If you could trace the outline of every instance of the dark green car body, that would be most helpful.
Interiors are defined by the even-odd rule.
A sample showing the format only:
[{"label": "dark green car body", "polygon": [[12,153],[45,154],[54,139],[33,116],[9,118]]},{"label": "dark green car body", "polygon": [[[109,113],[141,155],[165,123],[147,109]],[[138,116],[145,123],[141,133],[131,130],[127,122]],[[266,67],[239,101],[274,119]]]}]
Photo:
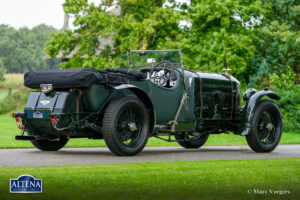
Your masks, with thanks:
[{"label": "dark green car body", "polygon": [[[132,97],[137,99],[145,105],[149,118],[149,137],[153,136],[158,137],[162,135],[169,135],[168,141],[174,141],[169,137],[181,133],[198,133],[202,135],[224,133],[232,132],[237,135],[249,135],[251,131],[251,123],[255,110],[263,96],[278,100],[281,98],[278,95],[267,89],[259,92],[253,89],[249,89],[244,95],[245,105],[240,109],[240,82],[227,73],[204,73],[186,70],[182,68],[173,68],[176,79],[171,87],[166,87],[155,83],[148,78],[141,80],[127,80],[121,84],[104,83],[98,84],[93,84],[85,88],[62,90],[54,90],[48,94],[39,91],[31,93],[23,113],[19,114],[15,112],[15,117],[21,116],[25,131],[30,132],[28,140],[35,140],[40,137],[40,140],[59,137],[74,138],[84,138],[103,139],[102,131],[104,114],[111,102],[122,97]],[[153,68],[149,67],[145,67],[137,70],[147,73],[152,72]],[[17,139],[26,139],[25,135]],[[52,120],[56,120],[54,126]]]}]

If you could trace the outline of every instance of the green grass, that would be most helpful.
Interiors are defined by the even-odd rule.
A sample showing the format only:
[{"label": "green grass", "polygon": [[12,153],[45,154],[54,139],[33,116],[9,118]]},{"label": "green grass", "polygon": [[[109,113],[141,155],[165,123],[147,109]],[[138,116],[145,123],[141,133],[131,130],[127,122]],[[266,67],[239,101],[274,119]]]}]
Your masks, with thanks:
[{"label": "green grass", "polygon": [[[8,114],[0,115],[0,148],[29,148],[33,147],[31,143],[27,141],[16,141],[14,138],[15,135],[19,135],[20,131],[17,127],[15,120],[12,118],[10,113],[6,113]],[[220,135],[210,135],[206,145],[247,145],[245,137],[233,135],[234,134],[222,134]],[[71,139],[65,147],[106,147],[105,142],[102,140],[80,139]],[[300,133],[283,133],[283,135],[280,144],[300,144]],[[146,146],[178,146],[177,142],[167,142],[154,138],[150,138]]]},{"label": "green grass", "polygon": [[[9,90],[7,89],[0,89],[0,100],[1,100],[5,99],[8,95],[9,94]],[[19,89],[13,89],[11,92],[13,93],[14,92],[18,90]]]},{"label": "green grass", "polygon": [[0,100],[4,99],[8,94],[8,90],[6,89],[0,89]]},{"label": "green grass", "polygon": [[[118,199],[122,200],[131,199],[195,199],[298,199],[300,195],[300,159],[270,159],[260,160],[194,161],[185,161],[154,163],[143,163],[121,164],[97,165],[67,166],[33,167],[11,168],[1,168],[0,175],[1,179],[0,184],[0,195],[1,199],[13,199],[15,200],[38,199]],[[43,194],[9,194],[9,178],[16,178],[23,174],[30,174],[37,178],[43,178]],[[287,191],[291,194],[270,194],[270,190],[276,190]],[[262,190],[266,190],[268,194],[253,194],[254,189]],[[248,194],[249,190],[252,194]]]}]

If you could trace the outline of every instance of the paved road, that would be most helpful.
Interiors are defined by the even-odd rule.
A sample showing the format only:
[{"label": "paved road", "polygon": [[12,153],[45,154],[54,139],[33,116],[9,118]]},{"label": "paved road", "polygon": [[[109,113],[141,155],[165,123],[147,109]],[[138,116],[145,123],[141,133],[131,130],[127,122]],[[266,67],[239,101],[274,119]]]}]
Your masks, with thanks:
[{"label": "paved road", "polygon": [[10,167],[33,166],[64,165],[102,164],[115,163],[151,162],[170,161],[184,160],[184,161],[207,160],[220,160],[243,159],[283,158],[300,158],[300,145],[280,145],[272,153],[255,153],[246,146],[205,146],[199,149],[193,150],[186,149],[179,147],[146,147],[143,152],[133,157],[119,157],[115,156],[106,148],[64,148],[56,152],[43,152],[36,149],[0,149],[0,167]]}]

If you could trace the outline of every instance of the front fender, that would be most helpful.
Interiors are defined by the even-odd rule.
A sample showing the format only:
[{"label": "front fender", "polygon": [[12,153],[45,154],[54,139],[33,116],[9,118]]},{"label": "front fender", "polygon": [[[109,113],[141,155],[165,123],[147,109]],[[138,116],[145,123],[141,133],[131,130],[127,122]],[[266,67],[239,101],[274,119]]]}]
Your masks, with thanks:
[{"label": "front fender", "polygon": [[241,124],[239,129],[238,134],[243,135],[248,135],[250,132],[250,124],[256,108],[258,104],[262,97],[267,96],[272,99],[279,100],[280,100],[280,96],[275,93],[276,92],[265,90],[254,93],[251,97],[250,97],[243,109],[241,115]]}]

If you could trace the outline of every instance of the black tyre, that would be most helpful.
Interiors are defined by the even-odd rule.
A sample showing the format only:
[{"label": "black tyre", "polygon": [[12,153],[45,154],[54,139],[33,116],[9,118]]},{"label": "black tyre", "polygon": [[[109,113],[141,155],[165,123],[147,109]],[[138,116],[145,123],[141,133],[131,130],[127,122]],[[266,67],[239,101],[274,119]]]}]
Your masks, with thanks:
[{"label": "black tyre", "polygon": [[[185,148],[199,148],[204,145],[207,140],[209,136],[208,134],[204,135],[203,135],[199,137],[198,133],[192,133],[188,132],[188,133],[177,134],[176,133],[175,138],[180,145]],[[186,141],[183,141],[184,140]]]},{"label": "black tyre", "polygon": [[68,139],[66,138],[61,138],[58,140],[52,140],[54,141],[46,140],[34,140],[30,142],[38,149],[44,151],[56,151],[64,147],[68,141]]},{"label": "black tyre", "polygon": [[121,156],[130,156],[135,155],[142,151],[146,144],[149,136],[149,118],[147,110],[143,103],[137,99],[132,97],[121,97],[111,102],[107,108],[104,115],[103,122],[103,136],[106,143],[109,149],[115,154]]},{"label": "black tyre", "polygon": [[257,152],[270,152],[274,150],[279,143],[282,133],[282,118],[281,113],[277,105],[271,101],[267,100],[262,100],[264,101],[260,101],[255,111],[251,122],[250,133],[246,137],[247,142],[251,149]]}]

